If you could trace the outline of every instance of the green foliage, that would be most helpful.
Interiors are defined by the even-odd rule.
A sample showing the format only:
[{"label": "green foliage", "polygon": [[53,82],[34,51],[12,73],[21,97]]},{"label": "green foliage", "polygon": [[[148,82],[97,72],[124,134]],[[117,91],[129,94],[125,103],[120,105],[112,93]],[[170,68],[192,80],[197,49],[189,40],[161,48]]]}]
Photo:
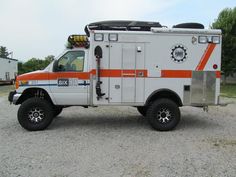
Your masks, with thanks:
[{"label": "green foliage", "polygon": [[236,99],[236,84],[227,84],[225,85],[221,85],[221,96],[231,97],[235,97]]},{"label": "green foliage", "polygon": [[227,8],[220,12],[220,13],[217,20],[212,24],[212,28],[217,29],[221,29],[223,33],[223,35],[222,40],[223,38],[222,45],[222,72],[223,70],[225,76],[227,77],[231,75],[236,72],[236,7],[232,8],[234,9],[228,8]]},{"label": "green foliage", "polygon": [[18,74],[21,74],[33,71],[45,69],[44,68],[47,66],[54,60],[54,56],[52,55],[46,56],[44,60],[35,58],[31,58],[31,59],[24,63],[20,62],[18,62]]},{"label": "green foliage", "polygon": [[0,46],[0,57],[5,58],[7,58],[9,54],[6,47],[2,46]]}]

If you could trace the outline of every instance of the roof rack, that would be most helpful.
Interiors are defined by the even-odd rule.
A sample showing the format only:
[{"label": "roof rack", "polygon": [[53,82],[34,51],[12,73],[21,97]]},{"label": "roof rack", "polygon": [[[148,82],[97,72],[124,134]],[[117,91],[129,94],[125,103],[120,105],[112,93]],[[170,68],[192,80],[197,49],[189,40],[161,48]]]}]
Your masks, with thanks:
[{"label": "roof rack", "polygon": [[119,20],[121,21],[116,20],[114,21],[103,21],[91,23],[87,25],[86,24],[85,31],[86,33],[89,37],[89,30],[109,30],[134,31],[150,31],[152,27],[157,27],[161,28],[163,26],[158,22],[138,21],[129,21]]}]

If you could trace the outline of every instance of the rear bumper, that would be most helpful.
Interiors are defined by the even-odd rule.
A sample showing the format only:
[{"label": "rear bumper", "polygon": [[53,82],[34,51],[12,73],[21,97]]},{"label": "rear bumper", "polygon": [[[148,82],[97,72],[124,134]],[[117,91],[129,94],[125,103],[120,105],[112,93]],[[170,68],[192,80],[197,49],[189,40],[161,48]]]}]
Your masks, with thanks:
[{"label": "rear bumper", "polygon": [[8,96],[8,101],[11,103],[16,104],[21,95],[22,94],[15,92],[17,91],[11,91]]}]

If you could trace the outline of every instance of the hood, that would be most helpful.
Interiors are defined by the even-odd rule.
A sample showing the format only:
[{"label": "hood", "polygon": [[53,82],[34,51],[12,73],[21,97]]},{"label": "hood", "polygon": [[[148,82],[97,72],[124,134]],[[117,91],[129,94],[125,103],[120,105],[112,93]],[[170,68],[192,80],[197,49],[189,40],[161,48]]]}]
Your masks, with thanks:
[{"label": "hood", "polygon": [[48,71],[40,70],[36,70],[38,71],[35,71],[27,73],[17,76],[17,80],[40,80],[40,78],[43,78],[41,77],[46,78],[48,75]]}]

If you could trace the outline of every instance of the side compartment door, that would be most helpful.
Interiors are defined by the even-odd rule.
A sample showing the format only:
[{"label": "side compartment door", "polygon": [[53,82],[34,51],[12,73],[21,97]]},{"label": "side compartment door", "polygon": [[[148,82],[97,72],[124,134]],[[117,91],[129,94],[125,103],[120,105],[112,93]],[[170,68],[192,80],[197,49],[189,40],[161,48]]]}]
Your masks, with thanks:
[{"label": "side compartment door", "polygon": [[61,58],[56,61],[55,61],[54,65],[53,72],[49,74],[50,84],[50,89],[56,104],[61,105],[87,105],[88,103],[89,78],[89,75],[87,69],[87,55],[86,51],[81,50],[79,51],[69,51],[62,56]]},{"label": "side compartment door", "polygon": [[144,103],[144,79],[145,73],[144,68],[145,60],[144,62],[145,56],[145,45],[142,43],[112,43],[110,46],[110,72],[115,74],[111,74],[109,80],[109,103],[124,103],[128,104],[139,103]]},{"label": "side compartment door", "polygon": [[122,84],[121,82],[122,88],[121,99],[122,103],[134,103],[135,101],[135,94],[136,96],[135,89],[136,71],[135,72],[136,66],[136,45],[133,43],[126,43],[128,44],[123,44],[122,49],[122,71],[121,75],[122,79]]}]

